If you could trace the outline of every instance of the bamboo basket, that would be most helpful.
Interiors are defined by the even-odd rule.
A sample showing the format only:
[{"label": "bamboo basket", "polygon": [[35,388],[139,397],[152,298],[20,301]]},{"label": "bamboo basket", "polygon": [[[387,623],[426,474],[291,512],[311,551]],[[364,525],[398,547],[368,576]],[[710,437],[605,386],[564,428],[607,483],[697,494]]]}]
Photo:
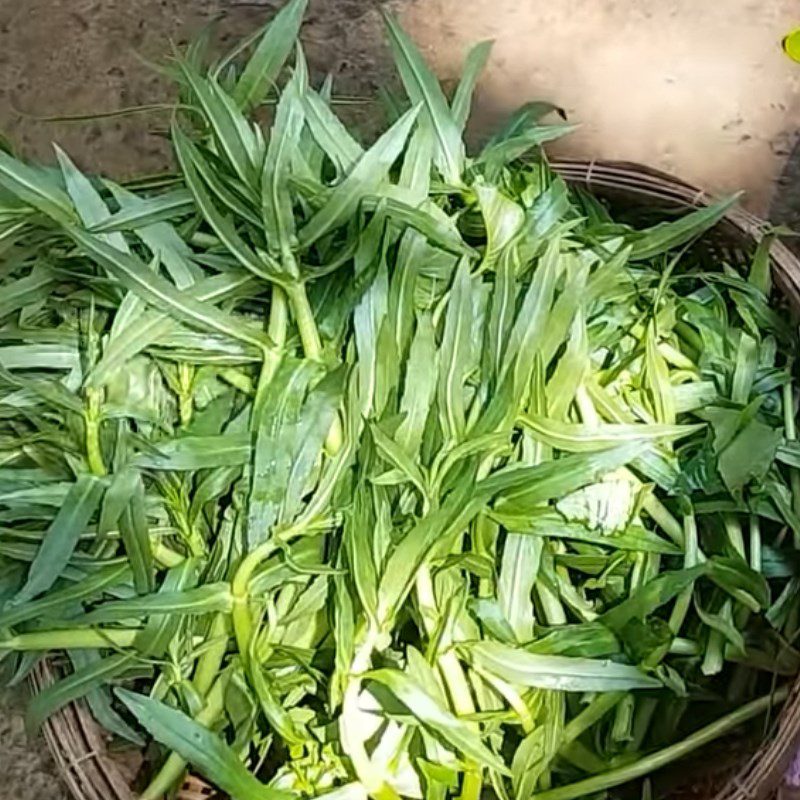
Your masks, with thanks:
[{"label": "bamboo basket", "polygon": [[[780,711],[767,736],[754,753],[735,748],[706,759],[707,766],[713,764],[716,777],[707,780],[701,775],[674,797],[702,800],[763,800],[777,796],[794,797],[799,787],[781,784],[800,747],[800,679],[798,675],[791,695]],[[83,702],[76,702],[53,714],[44,725],[44,736],[63,780],[76,800],[136,800],[132,787],[136,767],[126,766],[108,750],[107,739]],[[608,199],[669,210],[706,205],[712,198],[702,191],[678,179],[643,166],[624,162],[573,160],[555,160],[550,165],[567,181]],[[745,253],[750,253],[765,229],[765,223],[740,207],[729,211],[710,236],[709,243],[716,254],[733,262],[741,261]],[[800,260],[781,243],[775,243],[771,250],[774,280],[792,311],[800,314]],[[198,778],[190,775],[177,795],[177,800],[209,800],[220,795]],[[34,692],[56,680],[58,668],[52,661],[44,660],[34,671],[31,680]]]}]

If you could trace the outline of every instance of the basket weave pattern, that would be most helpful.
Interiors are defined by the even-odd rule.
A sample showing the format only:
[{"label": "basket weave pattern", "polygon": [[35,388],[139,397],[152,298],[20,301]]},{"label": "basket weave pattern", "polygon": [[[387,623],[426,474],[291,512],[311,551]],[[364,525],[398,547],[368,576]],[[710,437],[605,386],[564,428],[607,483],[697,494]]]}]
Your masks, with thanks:
[{"label": "basket weave pattern", "polygon": [[[44,725],[44,736],[62,777],[76,800],[136,800],[131,786],[133,775],[128,775],[118,761],[108,753],[103,733],[82,702],[76,702],[53,714]],[[711,199],[703,192],[671,176],[631,163],[576,160],[558,160],[550,165],[569,182],[583,186],[599,194],[634,200],[639,204],[678,208],[704,205]],[[756,752],[735,771],[722,788],[706,791],[703,800],[764,800],[774,794],[797,752],[800,741],[800,682],[798,678],[768,737]],[[765,226],[762,221],[740,208],[731,209],[715,231],[722,251],[740,252],[760,239]],[[794,311],[800,313],[800,261],[783,244],[775,243],[771,250],[774,281]],[[210,800],[218,795],[200,780],[190,775],[177,795],[177,800]],[[56,680],[56,667],[46,660],[36,668],[31,682],[35,691]]]}]

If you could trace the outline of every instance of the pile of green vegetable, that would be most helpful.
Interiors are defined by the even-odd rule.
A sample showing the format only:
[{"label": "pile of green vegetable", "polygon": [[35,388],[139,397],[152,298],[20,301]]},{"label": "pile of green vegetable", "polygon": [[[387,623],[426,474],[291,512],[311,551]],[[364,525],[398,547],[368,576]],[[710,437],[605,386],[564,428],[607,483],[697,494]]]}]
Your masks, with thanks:
[{"label": "pile of green vegetable", "polygon": [[31,165],[0,151],[0,649],[9,681],[16,684],[49,652],[64,653],[65,677],[33,699],[28,715],[32,729],[67,702],[82,697],[109,733],[143,747],[151,736],[162,748],[141,798],[151,800],[171,791],[190,766],[236,800],[288,797],[478,799],[486,789],[502,800],[566,800],[594,795],[643,777],[752,721],[761,730],[800,665],[794,641],[800,628],[800,450],[795,429],[797,335],[772,292],[767,235],[742,269],[701,245],[731,201],[643,227],[634,209],[615,219],[604,204],[554,175],[538,147],[569,128],[541,123],[551,106],[528,104],[475,156],[466,156],[462,135],[487,45],[472,50],[453,98],[447,98],[408,37],[388,18],[388,34],[406,97],[389,102],[390,124],[373,145],[363,146],[337,117],[329,80],[314,90],[296,37],[306,2],[292,0],[254,40],[210,67],[196,44],[169,67],[180,89],[171,132],[179,172],[124,185],[82,174],[61,150],[56,169]]}]

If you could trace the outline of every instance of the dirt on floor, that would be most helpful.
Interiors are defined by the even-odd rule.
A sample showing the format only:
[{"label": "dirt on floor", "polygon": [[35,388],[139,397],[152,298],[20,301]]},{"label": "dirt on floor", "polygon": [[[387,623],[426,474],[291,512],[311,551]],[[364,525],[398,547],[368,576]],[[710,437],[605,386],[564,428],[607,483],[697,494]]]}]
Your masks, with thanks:
[{"label": "dirt on floor", "polygon": [[[136,0],[0,0],[0,129],[23,154],[42,160],[53,160],[51,142],[56,141],[85,169],[121,177],[160,171],[169,165],[169,148],[162,134],[169,121],[169,111],[69,122],[46,122],[41,117],[92,114],[169,101],[172,87],[155,68],[166,61],[174,45],[180,47],[208,26],[213,26],[214,49],[222,53],[265,22],[282,4],[282,0]],[[383,49],[378,3],[361,0],[311,0],[302,36],[312,73],[321,76],[331,71],[343,91],[373,98],[377,87],[387,79],[388,66]]]},{"label": "dirt on floor", "polygon": [[[388,0],[444,78],[455,77],[468,44],[489,37],[496,45],[477,95],[472,134],[478,141],[506,114],[529,99],[549,99],[561,105],[582,128],[562,144],[562,152],[588,157],[637,160],[678,174],[707,189],[723,193],[745,188],[749,206],[764,213],[772,200],[776,217],[800,225],[800,155],[789,158],[800,122],[800,68],[780,52],[780,38],[800,20],[800,0]],[[215,20],[216,48],[230,47],[270,17],[280,0],[0,0],[0,130],[25,156],[52,161],[51,141],[58,141],[85,170],[123,177],[166,169],[171,159],[163,133],[170,116],[164,111],[70,122],[46,122],[41,117],[96,114],[170,100],[169,84],[152,66]],[[302,38],[313,74],[334,73],[339,94],[368,98],[393,75],[381,28],[379,0],[312,0]],[[41,743],[27,744],[17,698],[0,706],[0,800],[62,800]],[[346,112],[367,128],[378,112],[374,102],[347,106]]]},{"label": "dirt on floor", "polygon": [[404,18],[407,26],[442,76],[456,75],[468,45],[483,39],[495,40],[492,53],[477,99],[476,127],[482,133],[526,100],[548,100],[560,105],[580,128],[551,150],[572,156],[639,161],[678,175],[705,189],[727,193],[743,190],[749,207],[764,214],[800,126],[800,65],[789,60],[781,49],[782,36],[800,23],[799,0],[561,0],[557,3],[534,0],[426,0],[410,4]]}]

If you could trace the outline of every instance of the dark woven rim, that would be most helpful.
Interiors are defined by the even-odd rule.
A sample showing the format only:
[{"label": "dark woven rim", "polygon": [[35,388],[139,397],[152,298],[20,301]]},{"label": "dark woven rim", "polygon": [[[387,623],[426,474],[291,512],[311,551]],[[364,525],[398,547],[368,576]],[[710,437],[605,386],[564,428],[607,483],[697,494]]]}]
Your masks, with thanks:
[{"label": "dark woven rim", "polygon": [[[76,800],[135,800],[135,795],[118,761],[108,753],[107,739],[83,702],[76,702],[53,714],[44,725],[44,736],[61,775]],[[626,162],[593,161],[565,159],[553,161],[551,166],[569,182],[584,186],[600,195],[637,201],[641,204],[676,208],[705,205],[713,199],[704,192],[676,178],[646,167]],[[769,737],[727,782],[722,789],[706,796],[711,800],[761,800],[772,795],[780,783],[800,744],[800,676],[789,698],[782,708]],[[775,243],[771,250],[775,282],[794,311],[800,313],[800,260],[781,243]],[[759,241],[765,229],[765,223],[741,208],[733,208],[716,229],[734,251]],[[214,795],[213,790],[197,778],[190,776],[177,796],[177,800],[207,800]],[[35,692],[57,680],[57,667],[50,661],[44,660],[34,671],[31,682]]]}]

